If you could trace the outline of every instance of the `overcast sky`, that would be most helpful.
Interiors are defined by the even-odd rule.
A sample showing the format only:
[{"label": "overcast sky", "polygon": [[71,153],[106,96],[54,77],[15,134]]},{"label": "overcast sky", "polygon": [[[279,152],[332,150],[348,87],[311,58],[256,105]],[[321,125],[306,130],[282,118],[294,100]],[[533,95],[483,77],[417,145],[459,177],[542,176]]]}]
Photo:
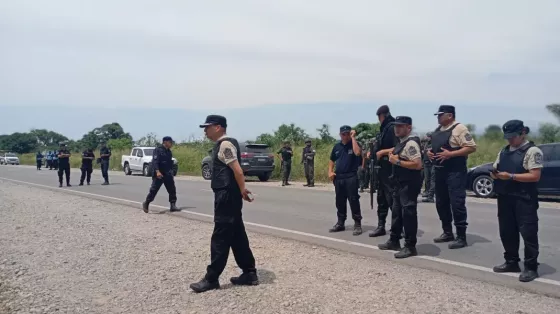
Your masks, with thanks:
[{"label": "overcast sky", "polygon": [[[75,109],[99,106],[122,108],[173,108],[206,112],[237,108],[286,104],[304,106],[325,103],[335,104],[370,103],[375,107],[382,103],[434,104],[429,109],[430,114],[441,103],[541,108],[548,103],[560,101],[560,0],[470,0],[466,1],[434,0],[410,1],[342,0],[271,1],[253,0],[218,1],[164,0],[101,0],[91,1],[61,0],[39,1],[0,1],[0,106],[29,106],[40,107],[69,106]],[[110,123],[119,117],[108,117]],[[323,122],[316,120],[313,127]]]}]

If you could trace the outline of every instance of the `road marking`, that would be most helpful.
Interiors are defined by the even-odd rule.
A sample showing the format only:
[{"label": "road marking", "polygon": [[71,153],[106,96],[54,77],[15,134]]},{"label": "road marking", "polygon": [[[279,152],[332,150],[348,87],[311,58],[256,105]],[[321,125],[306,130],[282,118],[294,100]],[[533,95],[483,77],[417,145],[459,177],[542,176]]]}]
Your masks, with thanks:
[{"label": "road marking", "polygon": [[[244,222],[245,224],[261,228],[269,229],[298,235],[308,237],[346,244],[354,246],[377,250],[380,250],[377,246],[335,238],[288,229],[267,225],[245,221]],[[445,264],[455,266],[491,273],[501,275],[513,277],[518,277],[518,274],[508,273],[495,273],[491,268],[449,260],[428,256],[421,256],[423,255],[413,257]],[[63,191],[79,194],[99,197],[113,200],[141,205],[142,202],[135,201],[86,192],[66,189]],[[57,188],[51,186],[1,177],[0,179],[8,181],[56,190]],[[543,278],[538,278],[533,281],[535,281],[560,287],[560,281]],[[193,215],[209,218],[213,218],[213,215],[205,214],[191,211],[181,210],[181,212]],[[156,207],[164,209],[168,209],[168,207],[159,205],[152,204],[151,207]]]}]

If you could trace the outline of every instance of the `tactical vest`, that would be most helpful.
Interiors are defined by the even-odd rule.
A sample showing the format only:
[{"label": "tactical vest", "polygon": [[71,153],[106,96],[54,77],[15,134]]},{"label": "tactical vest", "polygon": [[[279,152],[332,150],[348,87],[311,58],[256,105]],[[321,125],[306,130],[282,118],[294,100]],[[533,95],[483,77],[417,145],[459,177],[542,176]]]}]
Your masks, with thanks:
[{"label": "tactical vest", "polygon": [[[415,180],[422,181],[421,170],[414,170],[399,166],[395,166],[394,171],[396,181],[397,180],[400,182],[407,182]],[[400,155],[403,151],[407,143],[412,140],[420,145],[420,139],[417,137],[409,137],[408,139],[396,145],[393,151],[393,154],[398,155],[400,160],[405,160]]]},{"label": "tactical vest", "polygon": [[[431,141],[432,147],[432,152],[435,154],[442,152],[442,148],[451,151],[456,151],[461,149],[461,147],[452,148],[449,143],[453,130],[460,124],[458,123],[453,126],[447,130],[441,131],[442,126],[440,126],[436,129],[432,135]],[[467,157],[463,156],[453,157],[447,160],[443,161],[433,160],[433,164],[436,168],[443,169],[449,171],[455,172],[466,171],[467,167]]]},{"label": "tactical vest", "polygon": [[[533,142],[531,142],[513,151],[509,151],[509,145],[504,148],[500,153],[497,171],[502,172],[507,172],[511,174],[518,174],[529,173],[523,166],[525,157],[528,149],[535,146]],[[509,195],[521,197],[521,198],[538,200],[537,182],[521,182],[510,180],[498,180],[494,180],[494,189],[496,194],[501,195]]]},{"label": "tactical vest", "polygon": [[226,189],[234,191],[240,193],[239,187],[235,179],[234,173],[232,169],[218,158],[219,149],[222,142],[226,141],[230,142],[235,146],[237,153],[237,160],[241,163],[241,157],[240,148],[238,143],[236,139],[232,138],[224,138],[218,141],[217,141],[212,151],[212,161],[213,165],[212,167],[211,188],[214,190],[222,190]]},{"label": "tactical vest", "polygon": [[[391,121],[383,128],[381,133],[378,134],[377,143],[377,149],[380,150],[392,148],[398,144],[393,140],[397,137],[394,136],[394,125],[395,125],[394,121]],[[379,165],[384,168],[390,168],[391,165],[388,160],[388,156],[383,156],[379,161]],[[388,136],[389,132],[392,132],[392,136]]]}]

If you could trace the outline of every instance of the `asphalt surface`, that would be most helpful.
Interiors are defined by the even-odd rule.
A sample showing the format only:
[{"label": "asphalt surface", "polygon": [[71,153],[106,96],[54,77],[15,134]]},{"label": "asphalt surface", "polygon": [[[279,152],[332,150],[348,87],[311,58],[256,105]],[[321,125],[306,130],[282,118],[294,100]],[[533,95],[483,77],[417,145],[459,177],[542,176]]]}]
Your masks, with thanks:
[{"label": "asphalt surface", "polygon": [[[336,210],[334,204],[334,195],[331,191],[275,187],[257,183],[248,183],[248,187],[256,197],[252,204],[245,203],[244,217],[250,229],[287,238],[296,239],[370,256],[375,256],[397,262],[433,269],[452,274],[480,279],[554,295],[560,291],[560,241],[560,209],[542,203],[539,210],[540,266],[539,270],[541,278],[532,283],[522,284],[517,281],[517,275],[492,274],[491,268],[503,262],[503,251],[498,232],[496,204],[492,201],[468,200],[468,223],[467,238],[469,247],[458,250],[449,250],[446,244],[436,244],[431,240],[440,235],[442,231],[434,204],[418,204],[419,221],[418,244],[419,257],[396,261],[392,258],[393,252],[383,252],[376,249],[377,245],[386,241],[388,237],[371,238],[367,236],[377,223],[376,210],[370,210],[369,194],[363,194],[361,199],[364,233],[359,236],[352,236],[352,219],[347,219],[347,232],[332,234],[327,231],[336,221]],[[0,166],[0,179],[69,192],[113,202],[127,203],[139,208],[148,191],[151,179],[140,176],[125,176],[121,173],[111,172],[111,186],[101,186],[102,181],[99,171],[94,172],[91,186],[78,186],[80,171],[72,168],[71,181],[72,187],[58,188],[57,172],[47,170],[37,171],[33,167],[19,166]],[[178,194],[178,205],[183,211],[174,215],[210,221],[213,213],[213,195],[208,181],[179,179],[176,183]],[[152,207],[155,211],[162,212],[169,206],[167,193],[163,185]],[[519,252],[523,258],[523,244]]]}]

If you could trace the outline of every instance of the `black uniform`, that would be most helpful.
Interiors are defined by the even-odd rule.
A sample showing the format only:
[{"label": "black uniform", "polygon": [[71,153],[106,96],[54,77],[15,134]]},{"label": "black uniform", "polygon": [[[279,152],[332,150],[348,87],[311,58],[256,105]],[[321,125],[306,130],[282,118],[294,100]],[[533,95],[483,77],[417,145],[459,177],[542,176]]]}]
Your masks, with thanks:
[{"label": "black uniform", "polygon": [[432,202],[434,198],[435,192],[435,173],[432,161],[428,158],[428,151],[431,150],[431,139],[425,143],[425,147],[423,148],[423,152],[424,174],[425,188],[423,196],[424,197],[424,201],[428,202]]},{"label": "black uniform", "polygon": [[304,165],[304,171],[307,182],[306,186],[313,187],[314,185],[314,166],[315,150],[309,145],[304,148],[302,154],[302,162]]},{"label": "black uniform", "polygon": [[101,164],[100,164],[102,175],[105,181],[104,184],[110,183],[109,182],[108,172],[109,168],[109,163],[111,152],[111,150],[107,147],[102,147],[100,150],[100,155],[109,154],[109,156],[101,157]]},{"label": "black uniform", "polygon": [[41,170],[42,162],[42,160],[44,157],[39,151],[36,155],[36,162],[37,170]]},{"label": "black uniform", "polygon": [[289,147],[282,147],[277,153],[281,155],[282,159],[282,175],[283,181],[282,185],[289,185],[288,181],[291,171],[293,150]]},{"label": "black uniform", "polygon": [[[152,164],[153,173],[152,176],[152,183],[148,194],[146,198],[146,203],[149,204],[154,200],[162,184],[164,185],[169,195],[169,201],[173,207],[177,200],[175,183],[174,183],[172,154],[171,150],[166,148],[163,145],[158,147],[154,150]],[[163,178],[157,178],[157,173],[158,169],[161,173]]]},{"label": "black uniform", "polygon": [[93,169],[93,159],[88,159],[91,158],[95,158],[95,156],[92,150],[85,150],[82,154],[82,159],[81,170],[80,185],[83,185],[85,179],[88,185],[89,185],[91,181],[91,176]]},{"label": "black uniform", "polygon": [[[354,153],[353,148],[352,141],[345,144],[338,142],[333,148],[330,158],[331,161],[335,162],[335,175],[334,182],[336,197],[336,202],[338,222],[329,232],[336,232],[345,230],[344,224],[347,217],[347,202],[350,203],[350,207],[355,224],[355,233],[361,233],[361,222],[362,218],[359,200],[360,196],[358,192],[359,183],[357,171],[361,164],[362,158]],[[357,232],[356,228],[360,228],[360,232]]]},{"label": "black uniform", "polygon": [[70,152],[65,148],[64,148],[58,151],[58,171],[59,183],[62,188],[63,180],[63,174],[65,174],[67,187],[68,186],[72,186],[70,184],[70,164],[69,157],[62,157],[59,155],[64,154],[70,154]]}]

